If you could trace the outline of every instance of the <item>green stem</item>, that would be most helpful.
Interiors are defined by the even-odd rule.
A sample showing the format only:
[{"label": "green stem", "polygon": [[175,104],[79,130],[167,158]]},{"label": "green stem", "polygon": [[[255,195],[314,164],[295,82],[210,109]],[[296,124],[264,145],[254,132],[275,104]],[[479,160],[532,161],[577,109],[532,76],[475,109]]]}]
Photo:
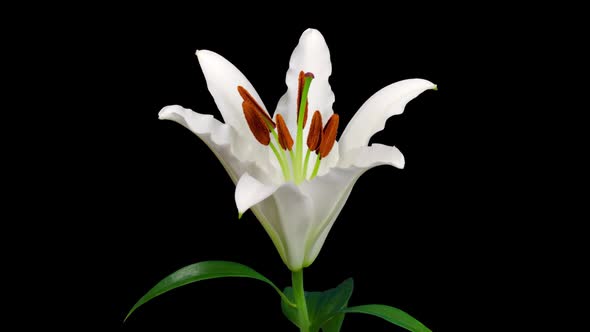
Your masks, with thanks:
[{"label": "green stem", "polygon": [[310,323],[309,318],[304,292],[303,279],[303,269],[296,272],[292,272],[292,283],[293,293],[295,301],[299,315],[300,332],[309,332]]}]

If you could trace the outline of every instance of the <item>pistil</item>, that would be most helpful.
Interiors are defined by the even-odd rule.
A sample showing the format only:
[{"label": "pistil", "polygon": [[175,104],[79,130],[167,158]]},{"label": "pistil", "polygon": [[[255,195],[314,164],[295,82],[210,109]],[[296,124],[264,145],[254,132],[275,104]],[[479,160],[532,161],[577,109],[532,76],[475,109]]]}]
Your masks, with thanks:
[{"label": "pistil", "polygon": [[314,76],[312,73],[304,73],[304,80],[303,87],[301,90],[301,96],[302,97],[298,98],[300,102],[298,115],[297,128],[296,145],[295,156],[295,160],[293,160],[295,172],[295,183],[298,184],[302,182],[305,178],[305,176],[302,161],[303,163],[303,129],[305,117],[305,113],[307,104],[307,97],[310,86]]}]

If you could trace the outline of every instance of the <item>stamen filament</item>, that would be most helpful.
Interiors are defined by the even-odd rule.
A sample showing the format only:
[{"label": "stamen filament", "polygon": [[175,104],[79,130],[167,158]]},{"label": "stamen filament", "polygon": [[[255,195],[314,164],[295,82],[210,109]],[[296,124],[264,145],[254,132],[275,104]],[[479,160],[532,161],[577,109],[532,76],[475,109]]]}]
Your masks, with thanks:
[{"label": "stamen filament", "polygon": [[296,177],[294,164],[293,163],[295,159],[295,155],[293,151],[294,150],[289,150],[290,155],[292,164],[293,164],[293,178],[295,178]]},{"label": "stamen filament", "polygon": [[304,164],[303,171],[303,175],[304,179],[307,178],[307,173],[309,161],[309,157],[310,157],[311,150],[308,149],[306,154]]},{"label": "stamen filament", "polygon": [[307,103],[307,97],[310,85],[313,78],[313,74],[309,73],[305,73],[305,80],[302,92],[299,110],[297,130],[296,145],[295,160],[293,160],[293,167],[297,170],[294,171],[295,177],[295,183],[298,184],[302,182],[305,178],[303,175],[303,164],[302,166],[303,158],[303,126],[305,111]]},{"label": "stamen filament", "polygon": [[321,160],[321,157],[318,153],[317,158],[314,167],[313,173],[312,174],[310,178],[311,179],[315,178],[316,177],[319,170],[319,168]]},{"label": "stamen filament", "polygon": [[289,176],[288,167],[283,159],[279,153],[280,152],[277,151],[282,149],[277,149],[275,145],[271,142],[269,144],[279,163],[284,177],[287,182],[289,180]]},{"label": "stamen filament", "polygon": [[[286,181],[290,180],[290,174],[287,159],[285,153],[283,149],[278,149],[280,155],[274,154],[276,155],[282,170]],[[278,135],[274,127],[271,131],[271,132],[277,143],[279,142]]]}]

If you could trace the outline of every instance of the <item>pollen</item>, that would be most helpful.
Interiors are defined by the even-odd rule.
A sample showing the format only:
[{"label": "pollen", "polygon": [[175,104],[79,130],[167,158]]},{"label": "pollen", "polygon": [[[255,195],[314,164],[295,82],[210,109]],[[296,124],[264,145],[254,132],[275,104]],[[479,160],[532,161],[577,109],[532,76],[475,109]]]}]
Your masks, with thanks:
[{"label": "pollen", "polygon": [[277,114],[276,116],[278,136],[278,140],[281,147],[285,150],[287,150],[291,151],[293,146],[294,142],[286,124],[281,114]]},{"label": "pollen", "polygon": [[[305,79],[305,78],[309,73],[306,74],[302,71],[300,71],[298,78],[298,89],[297,104],[296,109],[297,117],[297,121],[299,121],[299,110],[301,103],[301,101]],[[304,115],[303,122],[303,126],[304,128],[306,123],[308,112],[308,101],[306,101]],[[313,77],[313,74],[310,75]]]},{"label": "pollen", "polygon": [[339,118],[338,114],[333,114],[328,121],[325,126],[323,131],[322,136],[321,142],[319,148],[319,154],[321,158],[325,158],[329,154],[335,143],[338,129],[339,122]]},{"label": "pollen", "polygon": [[276,128],[276,125],[272,120],[268,114],[264,110],[256,101],[252,96],[246,89],[241,86],[238,86],[237,88],[240,95],[244,101],[244,102],[248,102],[252,105],[254,109],[260,116],[264,118],[264,124],[265,122],[268,126],[272,126],[273,129]]},{"label": "pollen", "polygon": [[307,139],[307,146],[310,151],[317,151],[320,145],[322,137],[322,120],[321,113],[317,109],[313,115]]},{"label": "pollen", "polygon": [[245,118],[248,125],[255,138],[263,145],[269,145],[270,141],[270,136],[268,124],[265,120],[263,116],[258,112],[255,105],[245,99],[242,106]]}]

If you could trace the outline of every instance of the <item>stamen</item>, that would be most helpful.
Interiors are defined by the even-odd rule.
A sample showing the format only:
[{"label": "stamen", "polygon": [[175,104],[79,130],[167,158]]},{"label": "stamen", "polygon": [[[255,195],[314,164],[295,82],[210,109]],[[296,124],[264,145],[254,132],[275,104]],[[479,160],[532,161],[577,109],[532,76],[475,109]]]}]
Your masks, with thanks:
[{"label": "stamen", "polygon": [[268,123],[265,123],[265,120],[256,109],[254,105],[247,101],[244,101],[242,104],[244,115],[246,119],[248,125],[255,138],[262,144],[266,146],[270,144],[270,135],[269,130]]},{"label": "stamen", "polygon": [[276,124],[272,121],[272,119],[256,101],[246,89],[241,86],[237,87],[239,93],[244,101],[249,103],[253,105],[253,107],[259,115],[263,117],[268,126],[272,126],[272,128],[276,128]]},{"label": "stamen", "polygon": [[[285,154],[283,149],[277,149],[275,148],[273,143],[271,141],[270,145],[280,165],[283,172],[284,177],[286,181],[290,180],[290,175],[288,167],[288,162]],[[273,129],[271,129],[271,133],[273,137],[274,137],[276,142],[279,142],[279,138],[277,132],[277,130]],[[289,151],[291,154],[292,156],[292,151]]]},{"label": "stamen", "polygon": [[[302,71],[300,71],[298,78],[298,93],[296,109],[297,113],[297,121],[299,121],[299,108],[301,104],[301,100],[305,79],[306,74]],[[303,121],[303,126],[304,128],[306,123],[308,112],[308,101],[306,101],[304,114]]]},{"label": "stamen", "polygon": [[307,140],[307,146],[310,151],[317,151],[320,145],[321,140],[322,136],[322,120],[321,113],[317,109],[313,115],[308,135]]},{"label": "stamen", "polygon": [[329,153],[334,145],[336,138],[339,122],[339,117],[337,114],[333,114],[328,121],[325,126],[322,134],[322,139],[319,148],[319,154],[320,158],[325,158]]},{"label": "stamen", "polygon": [[283,118],[281,114],[277,114],[276,116],[278,136],[278,140],[280,145],[284,150],[288,150],[291,151],[293,146],[294,142]]},{"label": "stamen", "polygon": [[[322,122],[321,113],[317,109],[313,115],[307,139],[307,145],[308,149],[305,157],[303,169],[303,174],[304,178],[307,178],[307,173],[311,151],[318,153],[321,140],[322,132]],[[320,159],[318,155],[317,159],[316,164]]]},{"label": "stamen", "polygon": [[276,148],[275,144],[272,144],[269,132],[274,136],[276,141],[279,141],[276,130],[275,131],[276,125],[264,110],[260,106],[247,90],[240,86],[238,86],[238,91],[244,101],[243,101],[242,105],[245,117],[249,127],[256,139],[262,144],[270,147],[275,155],[283,173],[285,179],[287,182],[290,178],[287,164],[287,160],[283,150]]}]

